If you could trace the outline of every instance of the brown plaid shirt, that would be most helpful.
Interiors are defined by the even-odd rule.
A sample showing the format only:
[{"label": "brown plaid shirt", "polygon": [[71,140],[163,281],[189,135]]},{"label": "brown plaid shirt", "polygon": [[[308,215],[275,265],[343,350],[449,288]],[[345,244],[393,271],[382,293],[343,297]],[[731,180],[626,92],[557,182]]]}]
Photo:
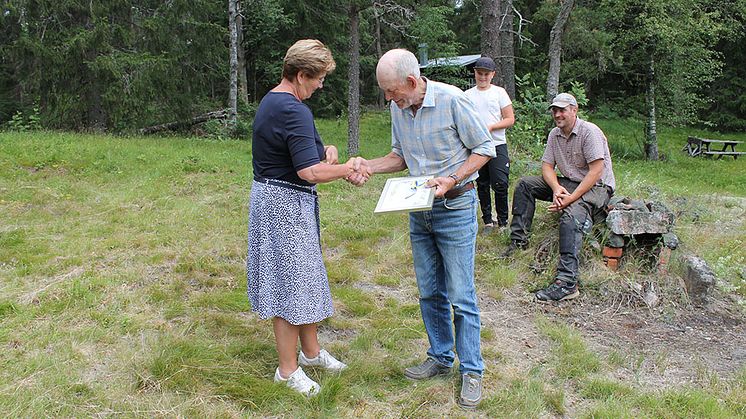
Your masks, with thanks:
[{"label": "brown plaid shirt", "polygon": [[601,159],[605,160],[601,178],[597,185],[608,186],[616,190],[615,182],[607,139],[599,127],[592,123],[578,118],[568,139],[557,126],[549,133],[547,145],[543,156],[542,161],[557,167],[563,176],[573,181],[580,183],[589,171],[588,163]]}]

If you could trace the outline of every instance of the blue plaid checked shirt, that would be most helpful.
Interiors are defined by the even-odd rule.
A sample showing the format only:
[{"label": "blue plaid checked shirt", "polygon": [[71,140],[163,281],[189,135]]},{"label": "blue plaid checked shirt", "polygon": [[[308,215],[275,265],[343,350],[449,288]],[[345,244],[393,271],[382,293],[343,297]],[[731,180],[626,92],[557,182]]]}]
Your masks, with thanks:
[{"label": "blue plaid checked shirt", "polygon": [[[414,116],[411,108],[399,109],[395,102],[391,101],[392,135],[392,151],[404,159],[411,175],[416,176],[432,175],[437,176],[447,176],[457,170],[467,159],[471,153],[492,157],[496,156],[492,137],[481,120],[474,105],[461,90],[454,86],[426,79],[427,85],[422,106]],[[462,182],[472,181],[479,176],[476,172]]]}]

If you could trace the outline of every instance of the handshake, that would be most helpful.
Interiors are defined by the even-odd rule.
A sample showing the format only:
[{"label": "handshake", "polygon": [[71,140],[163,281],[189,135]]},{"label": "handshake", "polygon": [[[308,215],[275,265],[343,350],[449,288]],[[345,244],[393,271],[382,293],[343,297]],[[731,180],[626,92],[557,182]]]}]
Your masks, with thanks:
[{"label": "handshake", "polygon": [[345,164],[348,168],[349,173],[344,179],[355,186],[362,186],[372,176],[373,172],[368,161],[361,157],[352,157]]}]

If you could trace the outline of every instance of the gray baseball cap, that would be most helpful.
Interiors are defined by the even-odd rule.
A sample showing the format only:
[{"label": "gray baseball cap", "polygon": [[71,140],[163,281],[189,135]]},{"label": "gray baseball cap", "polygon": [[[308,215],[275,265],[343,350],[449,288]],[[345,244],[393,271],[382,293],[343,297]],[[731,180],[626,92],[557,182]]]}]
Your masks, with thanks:
[{"label": "gray baseball cap", "polygon": [[476,60],[474,67],[476,69],[484,69],[490,71],[495,71],[496,69],[496,65],[492,58],[486,57],[481,57]]},{"label": "gray baseball cap", "polygon": [[564,108],[571,105],[578,107],[575,97],[568,93],[560,93],[554,97],[551,103],[548,108],[550,109],[553,107]]}]

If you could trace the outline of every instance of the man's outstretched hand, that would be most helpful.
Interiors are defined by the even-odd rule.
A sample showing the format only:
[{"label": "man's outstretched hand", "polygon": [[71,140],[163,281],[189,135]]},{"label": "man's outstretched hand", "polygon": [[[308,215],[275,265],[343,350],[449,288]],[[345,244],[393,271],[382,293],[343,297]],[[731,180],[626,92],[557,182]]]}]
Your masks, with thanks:
[{"label": "man's outstretched hand", "polygon": [[361,157],[352,157],[347,163],[352,165],[353,172],[345,178],[349,182],[357,186],[362,186],[372,175],[372,171],[368,162],[368,161]]}]

